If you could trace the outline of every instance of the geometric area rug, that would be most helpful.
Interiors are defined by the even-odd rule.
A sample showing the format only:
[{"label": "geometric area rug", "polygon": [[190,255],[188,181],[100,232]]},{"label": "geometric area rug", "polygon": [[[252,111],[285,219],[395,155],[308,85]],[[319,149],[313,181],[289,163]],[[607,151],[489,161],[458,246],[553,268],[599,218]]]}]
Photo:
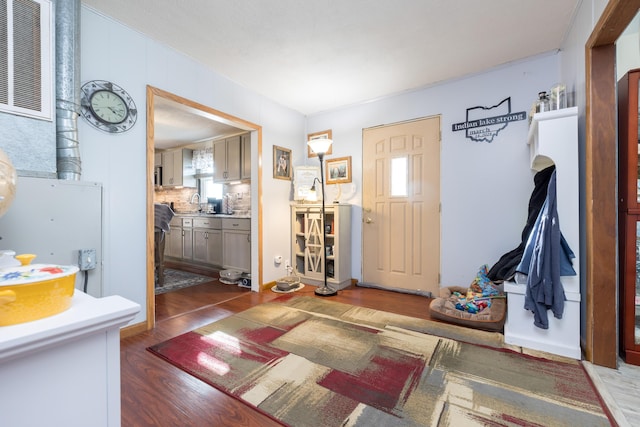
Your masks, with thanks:
[{"label": "geometric area rug", "polygon": [[150,347],[151,352],[216,388],[286,425],[296,426],[610,426],[608,412],[580,362],[548,359],[521,354],[507,349],[483,346],[427,333],[425,320],[339,303],[316,297],[284,295],[271,302],[262,304]]}]

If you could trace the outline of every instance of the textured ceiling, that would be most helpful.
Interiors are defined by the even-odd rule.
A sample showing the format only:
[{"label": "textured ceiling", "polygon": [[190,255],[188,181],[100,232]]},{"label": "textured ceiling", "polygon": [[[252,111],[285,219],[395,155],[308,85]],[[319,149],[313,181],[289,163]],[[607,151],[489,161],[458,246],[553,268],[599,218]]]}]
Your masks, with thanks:
[{"label": "textured ceiling", "polygon": [[274,0],[81,0],[84,4],[193,58],[241,85],[305,115],[363,102],[481,72],[500,65],[558,49],[561,45],[580,0]]},{"label": "textured ceiling", "polygon": [[[82,0],[83,4],[192,58],[233,81],[282,105],[307,115],[368,101],[483,72],[500,65],[556,50],[560,48],[580,0],[241,0]],[[240,131],[198,112],[156,97],[155,107],[155,148],[162,149],[230,135]]]}]

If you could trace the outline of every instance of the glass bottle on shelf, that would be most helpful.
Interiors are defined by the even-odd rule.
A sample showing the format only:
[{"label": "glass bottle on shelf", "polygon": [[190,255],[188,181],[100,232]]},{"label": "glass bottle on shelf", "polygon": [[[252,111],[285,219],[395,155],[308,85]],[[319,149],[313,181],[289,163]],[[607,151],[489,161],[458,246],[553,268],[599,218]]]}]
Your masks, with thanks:
[{"label": "glass bottle on shelf", "polygon": [[536,105],[536,113],[549,111],[550,110],[549,99],[546,92],[547,91],[543,91],[538,93],[538,99]]}]

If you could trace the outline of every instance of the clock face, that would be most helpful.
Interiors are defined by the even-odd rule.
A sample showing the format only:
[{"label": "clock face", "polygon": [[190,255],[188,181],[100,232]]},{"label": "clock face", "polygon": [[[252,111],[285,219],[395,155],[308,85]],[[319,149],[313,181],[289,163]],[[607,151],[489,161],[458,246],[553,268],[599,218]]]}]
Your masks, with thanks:
[{"label": "clock face", "polygon": [[105,123],[116,124],[122,123],[126,119],[128,107],[123,99],[118,95],[113,92],[105,90],[100,90],[92,94],[90,101],[90,106],[96,117],[104,121]]},{"label": "clock face", "polygon": [[94,80],[86,83],[82,86],[81,113],[84,118],[93,126],[108,133],[115,133],[124,132],[130,129],[135,124],[137,117],[137,109],[133,100],[129,94],[119,86],[113,83],[102,80]]}]

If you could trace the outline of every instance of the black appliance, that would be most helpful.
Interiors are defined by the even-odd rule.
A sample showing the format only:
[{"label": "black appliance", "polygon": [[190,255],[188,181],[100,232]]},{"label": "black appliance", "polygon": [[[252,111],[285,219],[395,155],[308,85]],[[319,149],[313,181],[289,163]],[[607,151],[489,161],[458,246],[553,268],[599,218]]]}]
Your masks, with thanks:
[{"label": "black appliance", "polygon": [[223,212],[222,211],[222,199],[212,198],[207,198],[207,203],[213,206],[214,210],[214,212],[218,214]]},{"label": "black appliance", "polygon": [[157,186],[158,186],[162,185],[162,167],[160,166],[156,166],[154,169],[154,185]]}]

